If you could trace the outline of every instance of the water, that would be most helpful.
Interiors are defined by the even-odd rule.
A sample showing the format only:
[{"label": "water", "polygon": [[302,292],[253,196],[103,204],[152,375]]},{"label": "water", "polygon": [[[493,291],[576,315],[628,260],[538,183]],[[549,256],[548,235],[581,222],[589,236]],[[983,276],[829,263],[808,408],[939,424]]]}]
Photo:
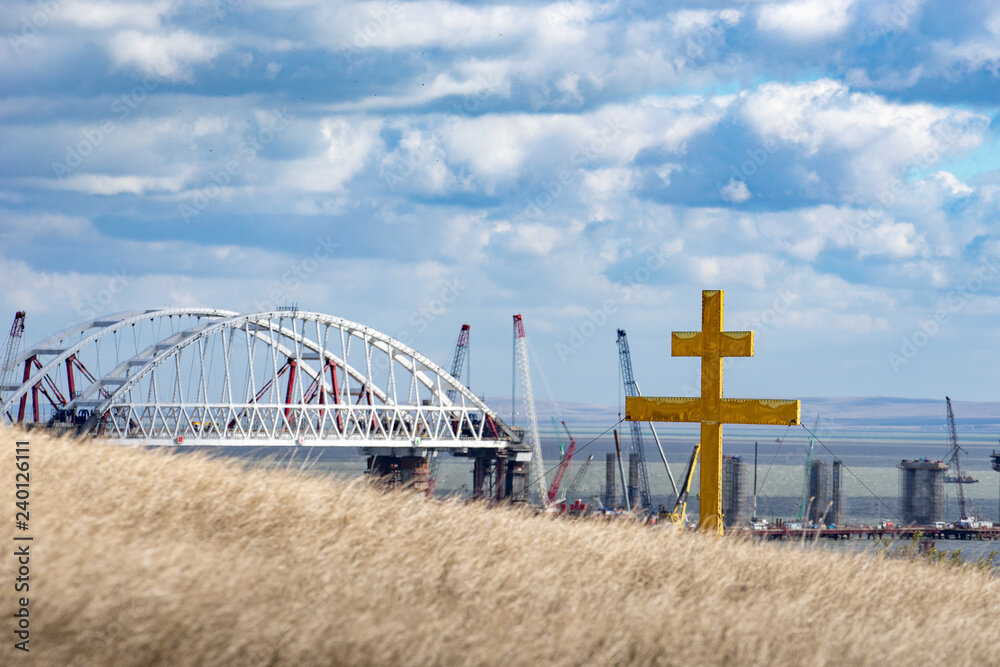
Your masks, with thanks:
[{"label": "water", "polygon": [[[894,427],[890,428],[843,429],[820,434],[823,442],[815,446],[814,459],[832,462],[834,454],[844,462],[845,523],[850,524],[874,524],[884,520],[898,521],[897,499],[899,480],[898,462],[905,458],[943,458],[949,449],[946,434],[939,429]],[[804,480],[804,466],[809,436],[800,426],[789,430],[773,427],[731,427],[725,432],[724,452],[744,457],[748,502],[753,489],[754,440],[758,441],[757,498],[758,515],[766,519],[796,517]],[[964,485],[968,513],[983,519],[1000,522],[998,474],[991,469],[989,457],[996,441],[992,433],[962,433],[963,468],[981,481]],[[577,435],[577,454],[563,481],[563,494],[590,453],[595,457],[574,495],[588,503],[594,496],[603,497],[605,481],[605,454],[615,450],[611,434],[597,438]],[[295,459],[283,464],[298,467],[304,459],[313,472],[351,479],[363,475],[366,461],[354,450],[333,450],[309,447],[296,449]],[[685,473],[692,446],[697,438],[697,428],[684,425],[664,425],[658,431],[675,479],[680,484]],[[441,454],[436,495],[467,494],[471,492],[473,460]],[[674,495],[655,445],[647,430],[644,441],[653,506],[673,507]],[[542,445],[549,484],[559,459],[559,444],[564,438],[543,434]],[[956,484],[945,484],[947,520],[956,521],[960,518]],[[268,448],[253,452],[229,447],[225,454],[251,457],[274,456],[276,449]],[[689,517],[698,515],[698,474],[696,470],[688,504]],[[622,444],[626,452],[630,442],[627,429]],[[621,494],[621,483],[616,471],[616,488]]]}]

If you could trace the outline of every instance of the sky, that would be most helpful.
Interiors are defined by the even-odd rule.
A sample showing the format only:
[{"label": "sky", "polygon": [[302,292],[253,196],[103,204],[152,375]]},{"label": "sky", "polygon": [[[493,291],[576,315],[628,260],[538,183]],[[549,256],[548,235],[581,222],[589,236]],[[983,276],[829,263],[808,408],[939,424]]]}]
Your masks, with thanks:
[{"label": "sky", "polygon": [[727,329],[756,331],[756,357],[726,362],[727,397],[886,396],[997,400],[996,359],[1000,343],[1000,241],[995,226],[1000,193],[1000,6],[990,2],[799,0],[787,2],[514,2],[242,0],[125,2],[9,0],[0,10],[0,312],[28,311],[26,338],[34,341],[78,321],[125,309],[194,305],[254,311],[292,304],[374,326],[447,366],[461,323],[471,324],[470,385],[479,394],[502,397],[511,391],[511,315],[521,312],[532,351],[537,397],[610,405],[621,399],[615,330],[627,329],[638,383],[647,396],[698,393],[698,361],[669,357],[669,332],[700,328],[700,290],[725,289]]}]

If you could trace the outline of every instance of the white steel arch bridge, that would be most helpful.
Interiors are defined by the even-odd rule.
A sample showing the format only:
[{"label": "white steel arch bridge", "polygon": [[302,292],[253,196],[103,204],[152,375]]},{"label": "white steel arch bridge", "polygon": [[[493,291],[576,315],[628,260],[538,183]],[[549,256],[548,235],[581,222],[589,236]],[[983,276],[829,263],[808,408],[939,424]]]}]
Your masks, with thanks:
[{"label": "white steel arch bridge", "polygon": [[48,426],[76,433],[152,445],[300,445],[359,448],[370,453],[424,455],[432,449],[464,455],[527,461],[520,435],[506,425],[493,410],[445,370],[414,349],[370,327],[330,315],[296,310],[280,310],[245,314],[212,308],[164,308],[117,313],[82,322],[51,336],[18,355],[4,373],[16,371],[17,382],[0,387],[0,414],[6,422]]}]

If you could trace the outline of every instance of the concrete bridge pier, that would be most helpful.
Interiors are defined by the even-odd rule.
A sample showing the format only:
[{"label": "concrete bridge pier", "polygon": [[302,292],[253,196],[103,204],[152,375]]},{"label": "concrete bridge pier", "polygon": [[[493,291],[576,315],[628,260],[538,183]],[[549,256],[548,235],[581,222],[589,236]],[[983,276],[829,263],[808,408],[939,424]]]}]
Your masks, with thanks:
[{"label": "concrete bridge pier", "polygon": [[392,489],[399,488],[409,488],[427,493],[431,491],[432,485],[428,456],[386,456],[372,455],[367,458],[367,471],[372,481],[383,484]]}]

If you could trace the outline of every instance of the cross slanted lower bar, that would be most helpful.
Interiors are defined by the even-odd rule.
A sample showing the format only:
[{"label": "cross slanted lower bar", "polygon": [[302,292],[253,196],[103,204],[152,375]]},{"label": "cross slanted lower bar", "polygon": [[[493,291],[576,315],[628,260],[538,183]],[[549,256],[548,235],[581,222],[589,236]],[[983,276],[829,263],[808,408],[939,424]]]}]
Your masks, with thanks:
[{"label": "cross slanted lower bar", "polygon": [[695,356],[701,358],[701,396],[693,398],[626,397],[626,419],[632,421],[699,422],[702,457],[700,471],[699,524],[702,530],[723,532],[721,488],[722,466],[722,424],[729,423],[775,425],[792,425],[800,423],[800,400],[723,398],[723,357],[750,356],[754,355],[754,337],[751,331],[723,332],[724,291],[720,290],[702,291],[702,330],[698,332],[672,332],[672,356]]}]

